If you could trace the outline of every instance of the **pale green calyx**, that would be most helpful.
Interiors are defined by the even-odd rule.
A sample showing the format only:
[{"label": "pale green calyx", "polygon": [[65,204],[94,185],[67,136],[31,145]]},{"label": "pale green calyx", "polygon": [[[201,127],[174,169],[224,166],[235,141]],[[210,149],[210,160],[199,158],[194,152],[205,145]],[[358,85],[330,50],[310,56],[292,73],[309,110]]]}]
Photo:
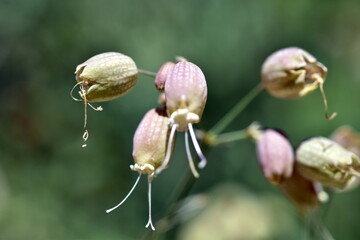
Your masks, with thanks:
[{"label": "pale green calyx", "polygon": [[353,179],[360,176],[358,171],[360,164],[360,158],[353,153],[343,148],[343,147],[329,139],[322,137],[314,137],[302,143],[296,151],[296,157],[299,167],[299,172],[305,177],[311,180],[320,182],[321,184],[338,189],[343,189],[351,182],[355,180]]}]

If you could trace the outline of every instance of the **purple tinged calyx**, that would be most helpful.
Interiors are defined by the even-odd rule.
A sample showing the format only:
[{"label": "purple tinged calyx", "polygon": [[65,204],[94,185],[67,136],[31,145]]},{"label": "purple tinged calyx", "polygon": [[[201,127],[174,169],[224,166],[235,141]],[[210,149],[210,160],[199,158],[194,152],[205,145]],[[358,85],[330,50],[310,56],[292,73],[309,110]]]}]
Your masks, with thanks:
[{"label": "purple tinged calyx", "polygon": [[[169,121],[165,109],[151,109],[146,114],[139,125],[135,133],[133,143],[133,151],[134,165],[130,166],[131,170],[139,172],[139,175],[134,185],[124,199],[116,206],[106,211],[108,213],[114,210],[123,204],[133,191],[137,185],[142,175],[144,174],[148,175],[148,193],[149,215],[148,221],[145,228],[151,227],[152,230],[155,230],[152,222],[151,211],[151,182],[156,176],[155,170],[162,165],[165,155],[166,154],[171,155],[172,151],[172,144],[168,145],[167,143],[171,141],[168,139],[169,133]],[[169,147],[169,151],[165,148]]]},{"label": "purple tinged calyx", "polygon": [[200,121],[207,99],[207,86],[205,77],[200,68],[193,63],[184,61],[185,62],[178,62],[172,69],[166,80],[165,85],[166,104],[168,115],[172,124],[178,124],[178,131],[186,131],[188,128],[187,123],[197,123]]},{"label": "purple tinged calyx", "polygon": [[[191,139],[200,161],[198,167],[201,168],[205,167],[207,161],[198,144],[192,124],[197,123],[200,121],[207,99],[207,87],[205,77],[200,68],[191,62],[186,61],[182,61],[175,64],[167,78],[165,84],[166,107],[170,122],[171,131],[168,144],[171,145],[176,131],[186,132],[185,141],[185,145],[191,171],[195,177],[199,176],[195,168],[190,152],[188,140],[188,133],[190,133]],[[156,174],[159,174],[167,165],[170,159],[170,154],[167,153],[163,164],[156,170]]]},{"label": "purple tinged calyx", "polygon": [[275,130],[267,129],[262,132],[257,142],[257,153],[258,157],[263,173],[265,177],[269,182],[273,184],[277,184],[281,183],[284,179],[288,178],[292,175],[294,163],[294,153],[291,145],[287,139]]}]

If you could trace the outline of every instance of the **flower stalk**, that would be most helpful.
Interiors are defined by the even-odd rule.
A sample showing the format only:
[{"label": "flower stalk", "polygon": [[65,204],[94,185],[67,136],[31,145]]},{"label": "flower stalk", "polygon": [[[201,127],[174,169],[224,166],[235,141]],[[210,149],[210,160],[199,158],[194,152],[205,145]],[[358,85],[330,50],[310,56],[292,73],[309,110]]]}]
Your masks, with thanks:
[{"label": "flower stalk", "polygon": [[255,87],[237,103],[234,107],[219,120],[209,131],[211,134],[215,135],[215,136],[223,131],[249,104],[253,101],[255,97],[259,95],[263,89],[263,85],[259,84]]}]

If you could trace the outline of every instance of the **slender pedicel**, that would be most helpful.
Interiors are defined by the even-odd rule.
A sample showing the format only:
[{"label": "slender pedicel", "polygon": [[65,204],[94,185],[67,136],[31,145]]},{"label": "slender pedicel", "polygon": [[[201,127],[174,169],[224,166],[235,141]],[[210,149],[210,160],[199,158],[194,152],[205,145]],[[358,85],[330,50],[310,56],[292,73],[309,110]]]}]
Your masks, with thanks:
[{"label": "slender pedicel", "polygon": [[141,175],[139,172],[139,176],[138,176],[136,181],[135,183],[129,192],[126,196],[119,204],[114,207],[110,209],[106,210],[106,213],[109,213],[117,208],[123,204],[131,194],[137,185],[140,179]]}]

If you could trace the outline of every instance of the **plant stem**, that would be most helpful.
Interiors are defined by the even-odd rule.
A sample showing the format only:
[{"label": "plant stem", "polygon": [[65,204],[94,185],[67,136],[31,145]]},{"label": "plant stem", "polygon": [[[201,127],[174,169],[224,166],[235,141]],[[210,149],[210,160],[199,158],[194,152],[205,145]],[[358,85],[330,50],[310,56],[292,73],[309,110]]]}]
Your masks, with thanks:
[{"label": "plant stem", "polygon": [[137,69],[139,74],[142,74],[146,76],[152,77],[156,77],[157,73],[145,70],[139,69]]},{"label": "plant stem", "polygon": [[230,122],[234,120],[245,108],[263,89],[262,85],[260,84],[259,84],[254,88],[237,103],[231,110],[212,127],[209,131],[211,134],[216,135],[220,133],[222,131],[228,126]]},{"label": "plant stem", "polygon": [[231,142],[248,138],[249,136],[245,130],[239,130],[237,131],[231,132],[218,135],[215,139],[215,141],[210,145],[214,146],[219,145],[225,143]]}]

